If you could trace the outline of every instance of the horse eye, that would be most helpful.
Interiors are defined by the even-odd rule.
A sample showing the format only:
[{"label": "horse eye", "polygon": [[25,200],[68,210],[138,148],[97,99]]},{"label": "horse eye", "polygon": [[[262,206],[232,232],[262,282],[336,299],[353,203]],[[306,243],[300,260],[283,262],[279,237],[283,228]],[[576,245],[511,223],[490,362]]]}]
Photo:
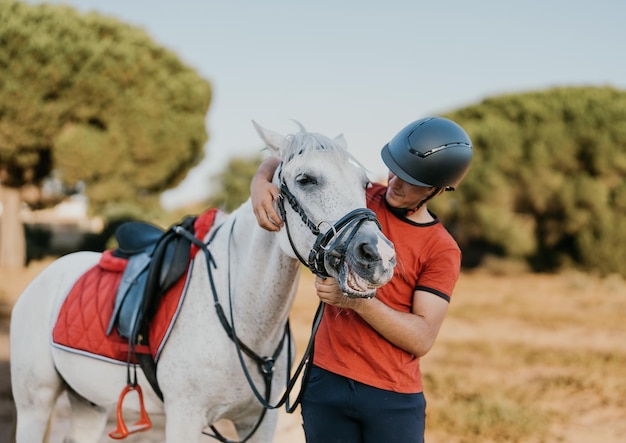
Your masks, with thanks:
[{"label": "horse eye", "polygon": [[314,185],[318,183],[316,179],[313,177],[306,174],[303,174],[297,177],[296,176],[296,180],[299,185]]}]

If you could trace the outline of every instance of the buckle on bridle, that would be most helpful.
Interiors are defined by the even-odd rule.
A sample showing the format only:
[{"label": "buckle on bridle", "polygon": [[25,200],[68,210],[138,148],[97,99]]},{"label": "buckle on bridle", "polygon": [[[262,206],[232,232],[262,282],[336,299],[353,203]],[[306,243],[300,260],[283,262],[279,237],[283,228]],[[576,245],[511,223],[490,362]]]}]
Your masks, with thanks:
[{"label": "buckle on bridle", "polygon": [[265,376],[272,375],[274,371],[275,362],[275,358],[271,357],[264,357],[263,356],[262,361],[259,365],[259,370],[261,374]]},{"label": "buckle on bridle", "polygon": [[[321,232],[320,227],[324,224],[328,224],[330,227],[329,231],[328,231],[324,234],[323,234],[323,238],[326,240],[324,244],[320,242],[319,247],[324,250],[325,250],[329,249],[327,248],[328,244],[332,238],[336,237],[337,233],[335,226],[331,223],[325,220],[323,220],[319,222],[317,226],[318,232]],[[328,235],[331,230],[332,230],[332,234],[329,238]],[[317,236],[322,235],[322,234],[317,234],[319,235]]]}]

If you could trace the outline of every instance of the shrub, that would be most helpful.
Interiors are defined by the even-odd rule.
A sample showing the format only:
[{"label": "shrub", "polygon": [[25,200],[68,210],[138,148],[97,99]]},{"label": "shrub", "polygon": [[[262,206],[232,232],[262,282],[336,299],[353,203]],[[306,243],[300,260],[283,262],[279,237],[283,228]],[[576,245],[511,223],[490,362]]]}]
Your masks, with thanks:
[{"label": "shrub", "polygon": [[626,227],[623,222],[626,213],[626,92],[607,87],[598,88],[581,87],[577,88],[555,88],[544,91],[494,97],[475,105],[445,115],[461,124],[468,132],[475,146],[475,157],[470,172],[458,190],[452,194],[435,200],[431,205],[456,237],[464,252],[466,266],[478,265],[486,253],[526,260],[536,271],[553,271],[572,263],[604,275],[616,273],[626,276]]}]

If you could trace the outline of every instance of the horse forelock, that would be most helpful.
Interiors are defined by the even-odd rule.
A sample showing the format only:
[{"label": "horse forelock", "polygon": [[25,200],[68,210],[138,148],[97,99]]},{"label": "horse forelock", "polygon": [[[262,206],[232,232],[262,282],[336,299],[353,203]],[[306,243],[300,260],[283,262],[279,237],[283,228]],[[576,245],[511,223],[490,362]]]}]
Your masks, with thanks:
[{"label": "horse forelock", "polygon": [[305,131],[301,126],[301,131],[297,133],[287,135],[288,144],[283,153],[283,162],[287,163],[296,157],[302,157],[303,162],[308,162],[317,153],[321,151],[326,152],[334,157],[332,160],[343,163],[347,162],[351,163],[364,170],[363,165],[351,155],[343,144],[322,134],[309,132]]}]

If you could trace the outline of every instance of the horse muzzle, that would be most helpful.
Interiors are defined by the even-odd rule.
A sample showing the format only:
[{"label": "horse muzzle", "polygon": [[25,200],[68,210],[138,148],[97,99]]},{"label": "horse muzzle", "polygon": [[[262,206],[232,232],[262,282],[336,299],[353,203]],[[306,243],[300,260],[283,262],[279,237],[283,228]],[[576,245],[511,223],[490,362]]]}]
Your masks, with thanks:
[{"label": "horse muzzle", "polygon": [[376,289],[387,283],[391,279],[395,265],[395,252],[392,244],[382,234],[378,225],[373,223],[365,221],[354,226],[347,228],[345,235],[337,235],[326,248],[323,257],[325,273],[337,279],[342,290],[348,298],[370,298],[375,295]]}]

